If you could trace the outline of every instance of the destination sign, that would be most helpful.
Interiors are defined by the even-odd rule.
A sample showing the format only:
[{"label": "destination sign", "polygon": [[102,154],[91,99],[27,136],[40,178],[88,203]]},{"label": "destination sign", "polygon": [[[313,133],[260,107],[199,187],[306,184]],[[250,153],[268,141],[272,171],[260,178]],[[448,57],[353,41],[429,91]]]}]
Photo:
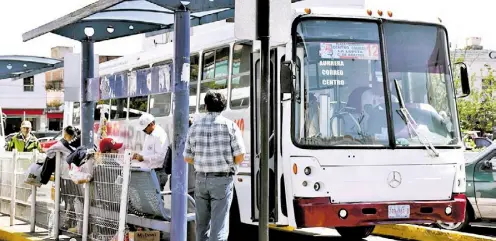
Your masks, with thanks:
[{"label": "destination sign", "polygon": [[319,54],[321,59],[350,59],[373,60],[378,60],[380,55],[379,48],[379,44],[371,43],[366,43],[344,42],[336,42],[332,43],[320,43],[320,47]]}]

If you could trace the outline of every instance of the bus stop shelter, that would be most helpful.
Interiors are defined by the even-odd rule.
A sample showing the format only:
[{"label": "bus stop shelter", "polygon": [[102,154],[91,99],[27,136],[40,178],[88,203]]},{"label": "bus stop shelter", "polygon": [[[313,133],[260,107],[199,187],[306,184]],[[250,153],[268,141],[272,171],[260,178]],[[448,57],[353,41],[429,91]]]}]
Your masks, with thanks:
[{"label": "bus stop shelter", "polygon": [[63,61],[57,59],[41,57],[34,56],[16,55],[8,55],[4,56],[0,56],[0,79],[12,79],[14,80],[32,76],[38,74],[62,67],[63,67]]},{"label": "bus stop shelter", "polygon": [[[18,55],[6,55],[4,56],[0,56],[0,80],[8,79],[15,80],[33,76],[37,74],[43,73],[51,70],[63,67],[63,61],[61,60],[50,58],[34,56]],[[5,130],[4,121],[5,116],[0,105],[0,137],[3,137],[5,135],[4,130]]]},{"label": "bus stop shelter", "polygon": [[[188,172],[187,165],[183,160],[182,153],[188,128],[189,106],[189,74],[182,74],[183,71],[189,73],[190,39],[190,27],[226,19],[234,17],[234,0],[192,0],[188,1],[172,0],[101,0],[23,34],[23,41],[28,41],[48,33],[52,33],[75,40],[80,41],[82,45],[81,61],[82,67],[80,96],[82,101],[81,105],[82,133],[82,146],[93,146],[93,126],[95,101],[88,97],[94,94],[88,92],[89,81],[95,79],[94,62],[94,43],[117,38],[160,30],[164,31],[174,31],[174,53],[172,86],[175,96],[173,148],[172,183],[172,217],[171,240],[186,240],[187,176]],[[83,240],[87,240],[88,220],[83,221]],[[84,199],[84,210],[89,208],[89,200]]]}]

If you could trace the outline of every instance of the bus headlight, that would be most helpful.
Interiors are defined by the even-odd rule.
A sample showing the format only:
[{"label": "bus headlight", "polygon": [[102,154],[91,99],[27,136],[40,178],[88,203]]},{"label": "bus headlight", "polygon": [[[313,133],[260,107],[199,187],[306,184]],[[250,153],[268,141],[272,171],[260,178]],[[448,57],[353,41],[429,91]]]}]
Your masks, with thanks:
[{"label": "bus headlight", "polygon": [[310,167],[306,167],[304,170],[304,172],[306,175],[310,175],[311,173],[311,168]]}]

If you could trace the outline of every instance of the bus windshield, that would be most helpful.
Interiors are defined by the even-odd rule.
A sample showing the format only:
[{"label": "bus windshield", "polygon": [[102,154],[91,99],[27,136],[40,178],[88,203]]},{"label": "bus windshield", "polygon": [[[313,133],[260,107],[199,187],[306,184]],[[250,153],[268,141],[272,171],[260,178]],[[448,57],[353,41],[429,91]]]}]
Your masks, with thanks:
[{"label": "bus windshield", "polygon": [[[434,145],[442,145],[459,144],[456,122],[456,116],[452,86],[452,80],[449,71],[445,33],[441,28],[424,25],[413,25],[389,22],[384,24],[384,43],[381,44],[379,23],[369,21],[317,19],[308,18],[300,21],[296,27],[297,84],[293,115],[293,138],[298,145],[309,146],[363,145],[386,146],[390,143],[388,132],[393,130],[396,143],[402,145],[423,145],[416,133],[420,133]],[[414,120],[415,132],[410,131],[398,112],[399,102],[394,83],[394,79],[398,80],[404,103]],[[388,86],[391,99],[393,122],[388,124],[385,101],[385,86]],[[389,79],[385,79],[382,67],[381,46],[386,47]]]},{"label": "bus windshield", "polygon": [[[389,83],[393,100],[398,96],[394,87],[394,79],[398,81],[402,96],[406,107],[415,121],[414,125],[417,127],[417,131],[422,133],[432,144],[440,146],[449,145],[460,145],[461,140],[458,125],[452,76],[450,71],[447,38],[445,30],[441,27],[424,25],[387,22],[384,26],[385,45],[387,54]],[[422,145],[417,137],[409,133],[408,129],[398,113],[399,105],[393,101],[392,105],[393,111],[393,125],[396,140],[407,145]]]}]

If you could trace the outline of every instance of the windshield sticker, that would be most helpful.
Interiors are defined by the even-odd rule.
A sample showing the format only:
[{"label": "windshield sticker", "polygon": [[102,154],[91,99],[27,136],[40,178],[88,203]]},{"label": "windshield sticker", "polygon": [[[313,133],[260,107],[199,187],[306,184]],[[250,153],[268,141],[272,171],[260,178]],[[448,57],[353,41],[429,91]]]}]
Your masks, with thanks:
[{"label": "windshield sticker", "polygon": [[379,60],[379,45],[372,43],[365,43],[343,42],[339,42],[337,43],[320,43],[320,49],[319,54],[321,58],[326,59],[351,59],[374,60]]}]

